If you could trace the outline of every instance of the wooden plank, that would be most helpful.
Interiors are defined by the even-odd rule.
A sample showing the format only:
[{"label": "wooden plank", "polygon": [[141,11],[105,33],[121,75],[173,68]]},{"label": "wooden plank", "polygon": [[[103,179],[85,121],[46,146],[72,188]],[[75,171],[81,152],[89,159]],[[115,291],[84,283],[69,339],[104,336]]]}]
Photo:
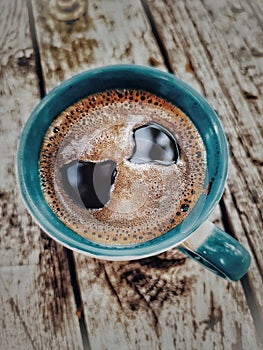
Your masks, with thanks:
[{"label": "wooden plank", "polygon": [[263,5],[261,0],[253,0],[253,2],[249,2],[245,5],[249,5],[250,6],[252,10],[254,15],[253,17],[256,19],[257,19],[258,24],[261,28],[263,31],[263,19],[262,21],[263,15]]},{"label": "wooden plank", "polygon": [[[231,1],[216,3],[210,0],[205,2],[205,6],[217,30],[224,37],[225,50],[230,53],[229,62],[232,60],[231,68],[232,72],[232,83],[233,117],[235,121],[238,139],[233,140],[231,145],[233,150],[231,153],[233,165],[229,174],[229,189],[224,196],[227,218],[237,237],[243,237],[244,232],[254,257],[255,265],[248,275],[263,321],[263,293],[261,288],[263,272],[263,242],[261,233],[263,228],[262,212],[263,178],[262,164],[263,159],[262,142],[263,129],[262,122],[263,100],[263,30],[257,22],[255,14],[251,9],[251,5],[256,5],[257,1],[249,3],[243,0],[233,6]],[[233,132],[229,120],[226,124],[229,135]],[[216,19],[217,13],[221,14],[223,25]],[[231,85],[224,75],[225,86]],[[255,269],[259,270],[259,277]],[[238,215],[232,214],[235,210]],[[242,148],[244,152],[240,152]]]},{"label": "wooden plank", "polygon": [[[53,87],[62,80],[67,78],[88,68],[117,63],[134,63],[135,61],[139,64],[156,66],[160,68],[164,68],[162,58],[158,54],[158,50],[153,50],[153,44],[154,40],[149,31],[145,31],[145,24],[141,20],[141,8],[132,4],[132,2],[109,1],[104,3],[91,1],[87,3],[86,12],[81,16],[79,20],[73,23],[69,22],[58,21],[51,8],[46,1],[34,1],[35,5],[35,10],[38,14],[36,25],[43,30],[45,34],[38,32],[38,38],[40,42],[40,55],[45,58],[42,62],[47,90]],[[132,21],[132,28],[126,25],[127,21]],[[105,40],[101,40],[104,36]]]},{"label": "wooden plank", "polygon": [[[251,252],[253,260],[248,276],[257,303],[261,310],[263,305],[262,282],[263,261],[262,229],[262,130],[262,86],[263,76],[261,55],[255,55],[256,48],[262,47],[262,33],[250,8],[245,2],[240,3],[241,8],[237,11],[237,3],[231,8],[231,2],[207,0],[203,2],[188,1],[178,3],[176,7],[173,1],[163,3],[156,1],[149,1],[150,6],[159,34],[162,38],[172,67],[180,78],[189,78],[189,72],[193,77],[194,85],[199,84],[199,89],[205,96],[218,113],[222,122],[228,139],[230,151],[230,166],[226,192],[224,196],[225,218],[231,231]],[[181,43],[179,55],[183,54],[185,58],[178,61],[175,51],[179,42]],[[186,75],[182,70],[185,63]]]},{"label": "wooden plank", "polygon": [[17,142],[21,128],[35,104],[39,101],[38,80],[35,71],[35,60],[30,35],[27,7],[25,1],[12,1],[1,2],[0,21],[1,42],[0,67],[1,83],[0,108],[1,112],[0,131],[1,158],[0,187],[1,214],[0,257],[0,302],[1,306],[0,317],[0,349],[7,349],[82,349],[82,343],[73,292],[69,276],[69,270],[64,250],[47,237],[32,221],[23,204],[16,185],[15,170],[15,163]]},{"label": "wooden plank", "polygon": [[[240,283],[229,283],[210,273],[174,249],[156,257],[134,262],[104,262],[75,253],[78,278],[81,290],[84,310],[91,348],[98,349],[110,349],[114,348],[129,349],[243,349],[250,347],[258,349],[253,321]],[[139,64],[153,64],[164,70],[163,60],[139,1],[111,1],[89,1],[85,15],[73,23],[60,23],[51,15],[47,4],[38,0],[34,0],[35,22],[40,49],[45,84],[48,91],[61,80],[84,69],[109,63],[132,62]],[[174,59],[183,63],[178,66],[182,73],[187,69],[187,79],[201,90],[205,88],[191,70],[191,63],[184,50],[184,39],[179,37],[177,45],[182,51],[175,51]],[[156,2],[157,16],[168,16],[164,26],[170,26],[174,32],[176,23],[171,23],[164,6],[159,12]],[[219,206],[211,219],[222,225],[221,213]],[[90,46],[79,44],[87,39],[94,40]],[[88,57],[92,51],[91,59],[84,60],[80,57]],[[79,39],[76,46],[76,35]]]}]

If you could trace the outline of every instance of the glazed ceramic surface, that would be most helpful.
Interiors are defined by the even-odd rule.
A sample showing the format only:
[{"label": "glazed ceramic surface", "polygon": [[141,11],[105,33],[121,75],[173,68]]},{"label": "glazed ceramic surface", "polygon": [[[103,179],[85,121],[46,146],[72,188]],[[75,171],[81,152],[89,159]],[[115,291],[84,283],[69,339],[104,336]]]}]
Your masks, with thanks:
[{"label": "glazed ceramic surface", "polygon": [[[219,120],[216,114],[203,97],[186,84],[171,74],[153,68],[131,65],[118,65],[99,68],[84,72],[63,82],[49,93],[39,104],[32,113],[22,131],[18,147],[17,164],[18,180],[22,195],[29,210],[37,222],[51,237],[65,246],[77,251],[100,258],[112,260],[124,260],[140,258],[157,254],[180,244],[185,240],[206,220],[222,196],[227,175],[228,161],[228,155],[226,138]],[[191,119],[201,136],[205,145],[207,156],[207,173],[204,187],[209,187],[208,195],[202,195],[196,205],[183,222],[170,231],[160,237],[143,243],[126,246],[114,246],[97,244],[77,234],[64,225],[54,214],[44,200],[40,185],[38,167],[39,152],[45,134],[49,126],[56,116],[73,103],[90,94],[117,88],[136,89],[145,90],[164,98],[178,107]]]}]

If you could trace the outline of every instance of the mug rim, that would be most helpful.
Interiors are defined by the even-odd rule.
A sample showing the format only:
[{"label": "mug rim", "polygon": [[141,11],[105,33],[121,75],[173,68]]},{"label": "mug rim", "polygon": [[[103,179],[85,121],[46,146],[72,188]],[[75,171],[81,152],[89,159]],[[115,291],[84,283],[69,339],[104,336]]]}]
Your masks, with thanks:
[{"label": "mug rim", "polygon": [[[130,260],[147,257],[158,254],[179,245],[185,240],[207,219],[218,203],[223,193],[228,171],[228,147],[226,137],[220,121],[217,115],[204,97],[190,86],[173,74],[152,67],[136,65],[118,64],[94,68],[77,74],[63,81],[49,92],[37,105],[24,125],[18,142],[16,168],[17,181],[24,202],[31,215],[39,226],[53,239],[64,246],[74,251],[80,252],[89,256],[107,260]],[[24,153],[28,137],[42,110],[46,108],[53,99],[77,83],[81,80],[86,80],[93,76],[103,74],[108,72],[114,73],[119,72],[134,72],[154,78],[161,79],[181,88],[187,94],[196,99],[207,115],[212,123],[216,131],[216,135],[220,143],[220,151],[224,160],[221,164],[221,171],[217,177],[218,186],[209,206],[202,215],[201,219],[197,220],[188,232],[177,232],[173,235],[174,228],[155,239],[133,245],[119,246],[96,243],[81,236],[70,229],[61,222],[46,203],[41,190],[42,199],[45,212],[43,212],[43,208],[38,208],[32,196],[29,185],[32,186],[31,179],[25,171],[25,164]],[[48,123],[51,124],[54,118]]]}]

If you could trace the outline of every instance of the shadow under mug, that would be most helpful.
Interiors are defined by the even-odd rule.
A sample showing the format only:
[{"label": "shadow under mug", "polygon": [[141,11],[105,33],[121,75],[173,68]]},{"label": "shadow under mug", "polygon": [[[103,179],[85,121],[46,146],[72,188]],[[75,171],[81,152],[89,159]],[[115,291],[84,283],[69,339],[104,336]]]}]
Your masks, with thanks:
[{"label": "shadow under mug", "polygon": [[[56,241],[71,249],[93,257],[109,260],[130,260],[153,256],[172,248],[177,247],[187,255],[194,259],[218,275],[233,281],[240,279],[247,271],[250,264],[250,255],[239,242],[206,220],[222,196],[227,175],[228,161],[228,152],[226,138],[219,120],[215,112],[201,95],[172,74],[160,71],[154,68],[132,65],[115,65],[93,69],[79,74],[63,82],[46,95],[35,108],[23,129],[19,140],[17,158],[17,178],[22,196],[29,211],[41,228]],[[51,210],[45,201],[40,187],[38,164],[41,145],[45,134],[49,126],[58,114],[77,101],[91,94],[117,88],[145,90],[165,99],[180,108],[190,119],[196,127],[205,145],[207,156],[207,172],[204,187],[209,187],[209,193],[201,195],[196,205],[182,222],[171,230],[159,237],[142,243],[124,246],[105,245],[96,243],[77,234],[62,223]]]}]

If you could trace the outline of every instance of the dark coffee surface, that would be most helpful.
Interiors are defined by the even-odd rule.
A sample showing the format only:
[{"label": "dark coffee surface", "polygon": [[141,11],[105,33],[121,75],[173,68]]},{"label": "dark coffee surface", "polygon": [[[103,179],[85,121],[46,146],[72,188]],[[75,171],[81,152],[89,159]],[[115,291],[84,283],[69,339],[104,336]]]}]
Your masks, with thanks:
[{"label": "dark coffee surface", "polygon": [[132,244],[152,239],[161,235],[181,222],[191,210],[202,192],[206,168],[206,156],[203,143],[196,129],[187,116],[176,107],[164,100],[147,92],[123,90],[114,90],[90,96],[69,107],[56,118],[46,133],[40,156],[39,165],[42,189],[46,201],[61,221],[77,233],[97,242],[109,244]]}]

